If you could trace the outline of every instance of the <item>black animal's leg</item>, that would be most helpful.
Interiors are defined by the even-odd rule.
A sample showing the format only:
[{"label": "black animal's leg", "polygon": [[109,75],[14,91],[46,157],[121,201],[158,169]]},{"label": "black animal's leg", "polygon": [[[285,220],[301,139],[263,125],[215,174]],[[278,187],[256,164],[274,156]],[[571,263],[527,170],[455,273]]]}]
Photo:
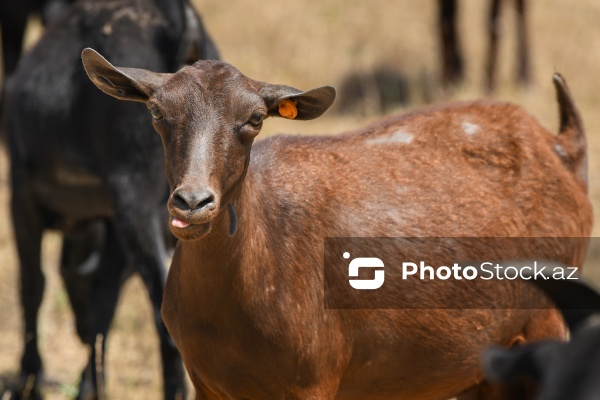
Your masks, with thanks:
[{"label": "black animal's leg", "polygon": [[[163,366],[164,397],[169,400],[185,398],[186,394],[183,364],[179,353],[162,320],[161,313],[161,307],[167,270],[163,260],[165,259],[164,226],[159,213],[153,208],[146,208],[129,202],[137,202],[138,197],[130,194],[118,198],[119,205],[115,207],[116,212],[115,219],[123,244],[146,285],[153,308],[155,323],[160,342],[160,348]],[[119,192],[127,194],[129,188],[124,188]]]},{"label": "black animal's leg", "polygon": [[63,244],[61,256],[61,272],[75,317],[77,332],[83,343],[90,337],[92,327],[90,319],[91,315],[90,306],[88,297],[91,289],[90,285],[92,277],[96,275],[100,267],[101,256],[104,250],[106,230],[105,221],[99,220],[78,227],[74,230],[64,232]]},{"label": "black animal's leg", "polygon": [[500,32],[500,21],[499,23],[501,0],[491,0],[489,12],[488,27],[489,40],[486,67],[485,87],[489,94],[495,90],[495,80],[497,60],[499,36]]},{"label": "black animal's leg", "polygon": [[[122,284],[131,273],[131,269],[127,268],[127,261],[124,253],[117,239],[112,225],[108,224],[105,233],[99,264],[97,268],[88,278],[89,292],[85,293],[73,288],[73,284],[68,284],[71,299],[85,302],[85,307],[75,306],[78,328],[83,341],[90,347],[90,356],[88,364],[82,373],[78,399],[101,399],[105,398],[102,394],[104,389],[105,375],[104,363],[105,345],[109,328],[113,318]],[[90,245],[99,233],[94,231],[94,227],[88,227],[83,238],[83,243],[80,239],[76,245]],[[77,280],[72,275],[70,279]]]},{"label": "black animal's leg", "polygon": [[456,85],[462,81],[464,73],[460,44],[457,28],[457,5],[456,0],[438,0],[438,6],[439,18],[438,22],[442,55],[442,82],[444,86]]},{"label": "black animal's leg", "polygon": [[[20,262],[20,291],[24,317],[24,350],[21,360],[21,373],[17,391],[19,399],[36,399],[40,398],[39,387],[42,371],[42,363],[38,347],[37,317],[43,296],[45,281],[41,268],[41,242],[43,230],[43,220],[41,211],[26,190],[20,185],[13,184],[13,192],[11,202],[11,210],[16,243]],[[21,177],[14,173],[13,166],[13,182]]]},{"label": "black animal's leg", "polygon": [[517,73],[516,79],[519,84],[526,85],[530,83],[530,63],[528,39],[527,27],[526,0],[515,0],[516,4],[517,42]]}]

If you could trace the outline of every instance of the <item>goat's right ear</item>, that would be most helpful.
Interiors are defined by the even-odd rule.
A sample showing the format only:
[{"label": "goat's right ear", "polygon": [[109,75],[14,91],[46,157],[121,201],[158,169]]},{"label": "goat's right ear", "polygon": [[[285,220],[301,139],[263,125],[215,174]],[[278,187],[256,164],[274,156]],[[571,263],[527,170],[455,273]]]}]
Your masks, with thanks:
[{"label": "goat's right ear", "polygon": [[259,91],[267,107],[269,116],[279,116],[290,119],[305,120],[311,120],[319,117],[330,107],[335,99],[336,95],[335,89],[330,86],[324,86],[303,92],[290,86],[280,85],[275,85],[263,82],[258,82],[260,88]]},{"label": "goat's right ear", "polygon": [[157,73],[143,69],[115,67],[96,51],[90,48],[85,48],[82,53],[82,61],[86,72],[91,81],[102,91],[116,98],[123,100],[146,102],[153,93],[159,87],[170,78],[173,74]]},{"label": "goat's right ear", "polygon": [[483,369],[485,377],[492,382],[497,383],[505,383],[516,382],[533,377],[539,377],[545,373],[546,366],[553,363],[551,359],[556,352],[556,348],[562,344],[557,341],[549,341],[544,341],[511,348],[504,348],[496,346],[489,347],[482,352],[480,356],[480,363]]},{"label": "goat's right ear", "polygon": [[505,383],[513,381],[526,375],[531,367],[528,359],[530,350],[527,348],[516,348],[510,349],[494,346],[484,349],[480,356],[480,361],[486,378],[492,382],[497,383]]}]

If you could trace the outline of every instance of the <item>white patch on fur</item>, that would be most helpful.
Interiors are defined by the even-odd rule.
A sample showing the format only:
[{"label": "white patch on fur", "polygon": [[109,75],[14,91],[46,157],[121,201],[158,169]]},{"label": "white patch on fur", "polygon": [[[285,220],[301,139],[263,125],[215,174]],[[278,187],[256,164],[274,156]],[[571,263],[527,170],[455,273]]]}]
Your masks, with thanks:
[{"label": "white patch on fur", "polygon": [[556,154],[560,156],[561,158],[565,158],[568,156],[566,152],[562,146],[558,144],[555,144],[554,146],[554,150]]},{"label": "white patch on fur", "polygon": [[366,140],[368,144],[379,144],[400,143],[407,144],[412,142],[413,138],[413,135],[402,130],[398,130],[393,132],[390,136],[378,137]]},{"label": "white patch on fur", "polygon": [[479,125],[474,124],[466,121],[463,121],[461,125],[464,131],[467,135],[471,136],[477,133],[480,129]]}]

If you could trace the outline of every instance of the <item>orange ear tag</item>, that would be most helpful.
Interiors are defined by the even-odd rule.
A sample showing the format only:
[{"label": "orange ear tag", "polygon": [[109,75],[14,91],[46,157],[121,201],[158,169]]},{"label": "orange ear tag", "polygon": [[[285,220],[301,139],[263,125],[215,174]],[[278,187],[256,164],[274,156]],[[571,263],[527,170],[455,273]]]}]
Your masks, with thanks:
[{"label": "orange ear tag", "polygon": [[279,103],[278,107],[278,111],[281,116],[288,119],[294,119],[297,117],[298,113],[296,105],[297,102],[295,100],[285,99]]}]

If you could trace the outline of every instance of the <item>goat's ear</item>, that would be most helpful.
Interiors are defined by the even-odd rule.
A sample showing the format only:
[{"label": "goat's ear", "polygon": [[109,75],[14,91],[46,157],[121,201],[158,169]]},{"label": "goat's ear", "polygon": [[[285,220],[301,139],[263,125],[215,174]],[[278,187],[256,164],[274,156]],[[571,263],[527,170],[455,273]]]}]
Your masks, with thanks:
[{"label": "goat's ear", "polygon": [[335,88],[328,86],[324,86],[303,92],[297,89],[288,86],[280,85],[274,85],[265,83],[261,83],[260,93],[264,100],[267,107],[269,116],[279,116],[290,119],[309,120],[320,117],[332,104],[336,96]]},{"label": "goat's ear", "polygon": [[555,341],[545,341],[512,348],[509,349],[495,346],[490,347],[484,350],[479,358],[486,378],[495,383],[504,383],[517,382],[530,377],[539,377],[544,374],[546,365],[552,361],[551,359],[555,353],[560,343]]},{"label": "goat's ear", "polygon": [[159,87],[170,78],[173,74],[157,73],[142,69],[132,68],[121,68],[115,67],[102,56],[94,50],[90,48],[85,48],[82,53],[82,61],[87,74],[91,81],[102,91],[116,98],[123,100],[146,102],[153,93]]}]

